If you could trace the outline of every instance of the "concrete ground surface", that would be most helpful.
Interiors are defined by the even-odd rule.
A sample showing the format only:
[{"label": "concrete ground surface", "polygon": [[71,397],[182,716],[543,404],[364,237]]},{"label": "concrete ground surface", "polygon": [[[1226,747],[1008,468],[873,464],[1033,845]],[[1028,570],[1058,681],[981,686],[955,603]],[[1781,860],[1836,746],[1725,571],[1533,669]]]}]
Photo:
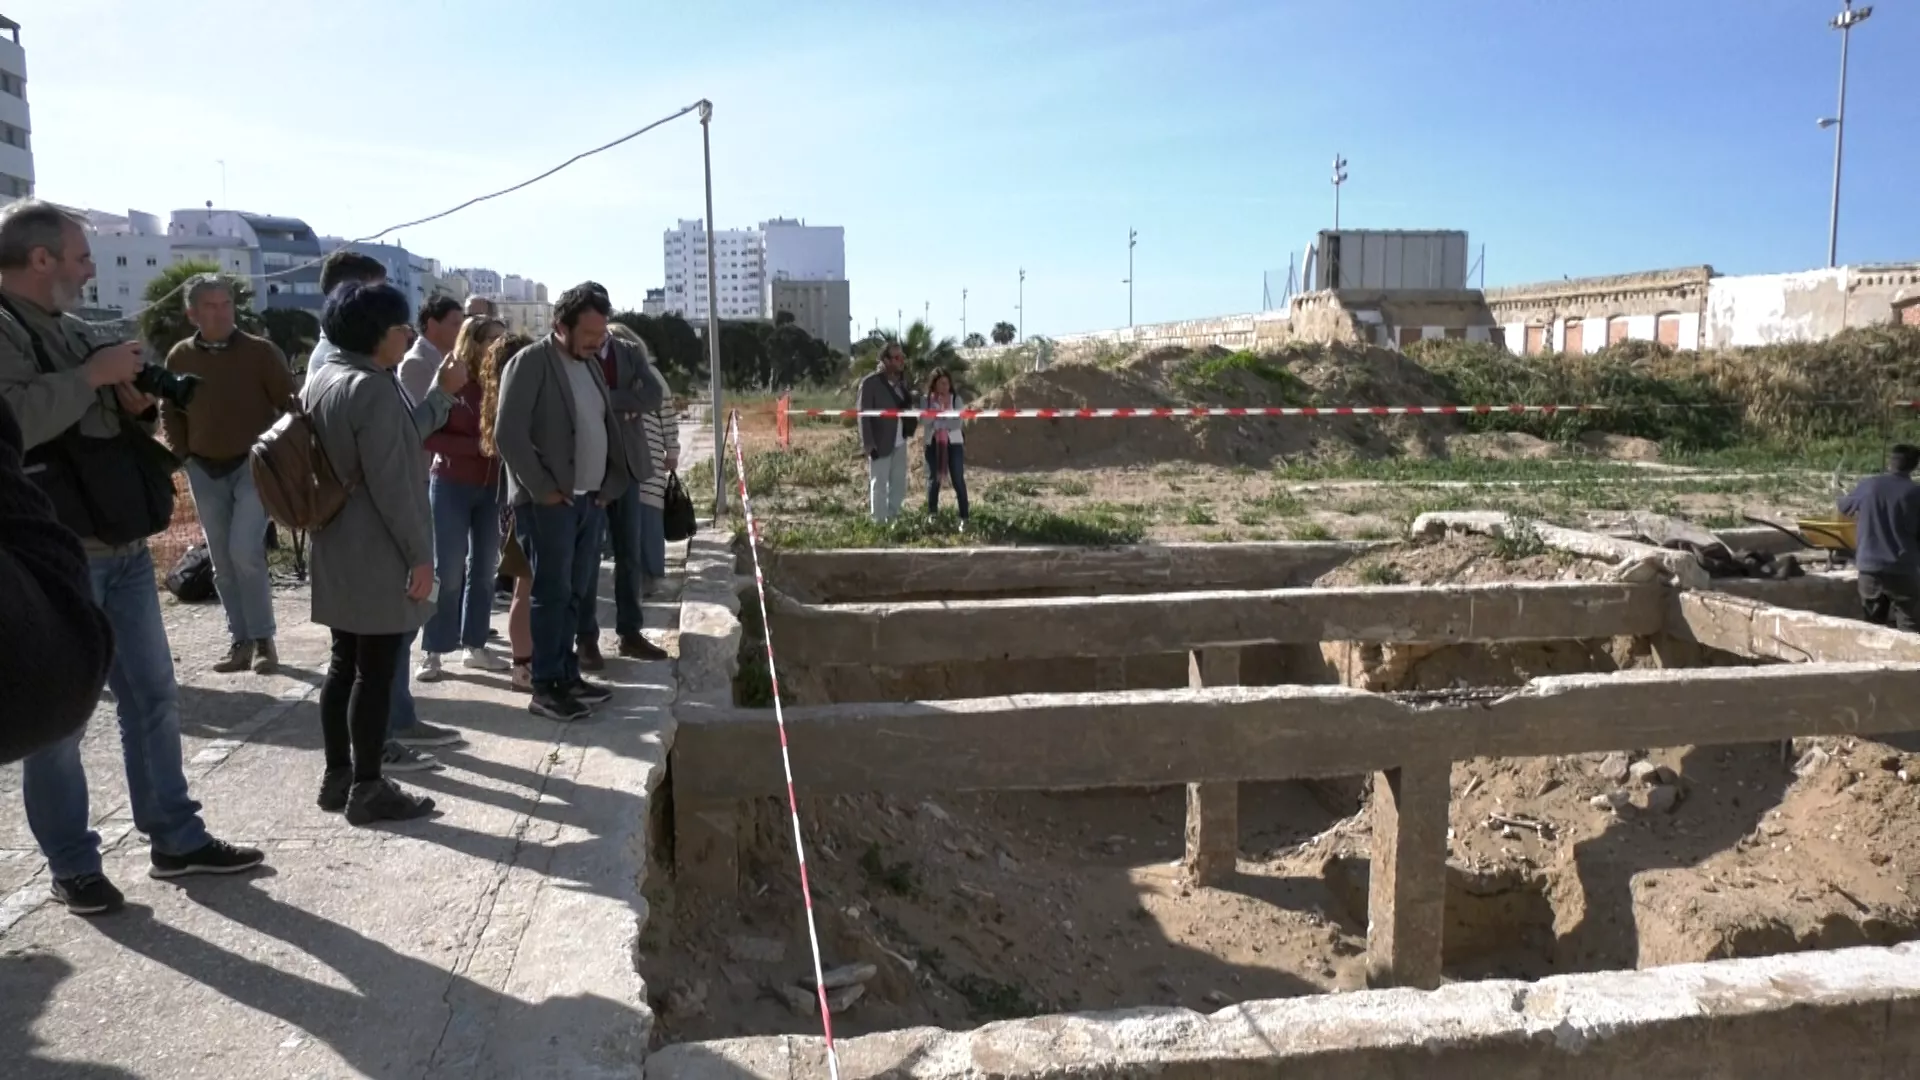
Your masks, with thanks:
[{"label": "concrete ground surface", "polygon": [[[48,878],[21,811],[19,766],[0,769],[0,1078],[428,1078],[637,1076],[650,1022],[632,956],[645,907],[639,892],[648,793],[665,761],[660,739],[674,695],[674,664],[628,662],[612,655],[611,564],[601,572],[603,643],[615,696],[588,721],[568,726],[531,716],[505,677],[450,666],[444,682],[413,685],[422,720],[461,729],[467,743],[434,750],[444,768],[395,778],[438,802],[438,814],[424,821],[358,830],[313,805],[321,768],[317,690],[326,662],[327,631],[307,621],[304,589],[277,593],[283,671],[273,676],[211,674],[227,637],[218,604],[182,608],[163,596],[177,666],[189,780],[215,835],[266,850],[266,867],[238,877],[150,881],[146,842],[132,828],[111,700],[99,706],[84,741],[95,823],[103,838],[106,872],[128,895],[124,913],[89,920],[47,901]],[[682,545],[669,545],[671,586],[645,609],[652,638],[672,648]]]}]

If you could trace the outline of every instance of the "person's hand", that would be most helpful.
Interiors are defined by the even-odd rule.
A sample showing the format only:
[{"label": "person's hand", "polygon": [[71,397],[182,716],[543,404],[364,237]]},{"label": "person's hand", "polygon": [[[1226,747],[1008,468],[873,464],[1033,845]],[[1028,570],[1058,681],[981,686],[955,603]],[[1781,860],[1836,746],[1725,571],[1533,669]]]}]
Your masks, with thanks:
[{"label": "person's hand", "polygon": [[555,491],[541,499],[541,505],[550,506],[570,505],[571,501],[570,497],[562,491]]},{"label": "person's hand", "polygon": [[83,365],[89,385],[94,389],[131,383],[144,366],[141,343],[135,341],[123,343],[102,349],[94,353]]},{"label": "person's hand", "polygon": [[426,600],[431,595],[434,579],[434,568],[427,563],[412,568],[409,574],[407,593],[409,599],[417,602]]},{"label": "person's hand", "polygon": [[677,471],[678,457],[676,454],[670,454],[665,457],[665,463],[666,469],[670,472]]},{"label": "person's hand", "polygon": [[128,383],[114,383],[113,390],[122,410],[129,416],[138,417],[146,415],[157,403],[157,399],[151,395],[143,393],[135,389]]},{"label": "person's hand", "polygon": [[438,374],[438,386],[449,395],[458,395],[470,379],[470,374],[465,364],[455,357],[447,357],[441,365]]}]

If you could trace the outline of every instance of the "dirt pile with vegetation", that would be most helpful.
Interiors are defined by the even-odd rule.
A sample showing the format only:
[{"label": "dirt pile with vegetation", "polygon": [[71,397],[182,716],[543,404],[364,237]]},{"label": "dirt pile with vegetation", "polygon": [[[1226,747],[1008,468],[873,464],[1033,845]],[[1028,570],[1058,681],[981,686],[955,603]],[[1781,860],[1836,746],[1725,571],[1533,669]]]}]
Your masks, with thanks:
[{"label": "dirt pile with vegetation", "polygon": [[1751,443],[1792,443],[1855,436],[1865,427],[1890,430],[1911,417],[1907,403],[1920,394],[1920,327],[1874,327],[1849,331],[1827,341],[1684,353],[1645,341],[1626,342],[1595,353],[1520,357],[1488,343],[1424,341],[1402,353],[1371,346],[1300,344],[1269,353],[1165,349],[1134,357],[1114,355],[1022,374],[980,398],[983,408],[1139,406],[1598,405],[1599,410],[1550,414],[1495,413],[1451,419],[1355,419],[1193,418],[1162,420],[979,421],[969,429],[969,458],[984,467],[1007,469],[1122,466],[1175,460],[1234,467],[1322,457],[1449,456],[1448,437],[1466,433],[1510,433],[1542,439],[1575,454],[1640,458],[1657,456],[1659,447],[1696,454]]}]

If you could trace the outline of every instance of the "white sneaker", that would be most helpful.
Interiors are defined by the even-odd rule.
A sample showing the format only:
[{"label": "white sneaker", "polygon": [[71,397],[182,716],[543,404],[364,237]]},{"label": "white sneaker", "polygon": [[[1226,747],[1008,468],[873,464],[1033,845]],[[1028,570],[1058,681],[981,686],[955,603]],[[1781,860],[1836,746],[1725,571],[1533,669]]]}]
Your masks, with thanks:
[{"label": "white sneaker", "polygon": [[507,672],[512,666],[509,661],[489,653],[483,648],[470,648],[466,650],[462,663],[465,668],[490,672]]},{"label": "white sneaker", "polygon": [[416,677],[418,681],[425,683],[437,682],[444,676],[440,654],[424,653]]}]

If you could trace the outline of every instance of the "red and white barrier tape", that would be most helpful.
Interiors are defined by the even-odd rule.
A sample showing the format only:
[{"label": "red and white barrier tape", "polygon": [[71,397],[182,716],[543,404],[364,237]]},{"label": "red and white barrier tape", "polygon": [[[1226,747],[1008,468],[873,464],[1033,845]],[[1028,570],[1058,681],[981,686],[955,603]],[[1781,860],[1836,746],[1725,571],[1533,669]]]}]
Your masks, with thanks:
[{"label": "red and white barrier tape", "polygon": [[870,418],[1051,419],[1162,418],[1185,417],[1310,417],[1389,416],[1520,414],[1546,414],[1608,411],[1605,405],[1513,405],[1478,405],[1283,407],[1160,407],[1000,409],[893,410],[823,409],[788,410],[790,414],[814,418]]},{"label": "red and white barrier tape", "polygon": [[758,533],[746,485],[746,469],[739,425],[739,411],[730,413],[728,429],[735,453],[739,494],[748,536],[763,631],[775,718],[777,726],[801,889],[811,950],[816,989],[831,1080],[838,1080],[839,1075],[818,932],[815,919],[783,710],[780,695],[765,594],[765,584],[757,549]]}]

